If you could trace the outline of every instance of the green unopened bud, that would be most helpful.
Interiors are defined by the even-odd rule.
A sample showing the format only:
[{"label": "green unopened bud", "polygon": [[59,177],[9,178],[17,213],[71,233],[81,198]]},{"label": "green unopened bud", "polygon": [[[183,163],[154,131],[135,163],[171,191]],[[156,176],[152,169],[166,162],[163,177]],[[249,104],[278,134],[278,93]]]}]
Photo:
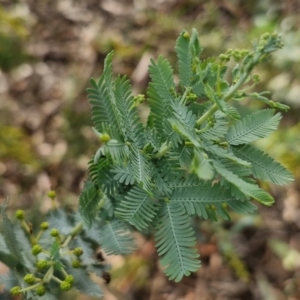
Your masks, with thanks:
[{"label": "green unopened bud", "polygon": [[72,275],[68,275],[65,277],[65,281],[71,284],[72,285],[74,281],[74,277]]},{"label": "green unopened bud", "polygon": [[193,93],[189,93],[191,94],[188,94],[187,99],[188,100],[192,102],[196,101],[198,98],[199,97],[195,94]]},{"label": "green unopened bud", "polygon": [[82,265],[81,264],[79,260],[74,260],[72,263],[72,267],[74,268],[78,268]]},{"label": "green unopened bud", "polygon": [[43,249],[42,248],[39,244],[37,244],[33,246],[32,249],[32,253],[33,255],[37,255],[42,252]]},{"label": "green unopened bud", "polygon": [[145,100],[145,95],[143,94],[138,94],[138,95],[134,97],[134,101],[137,105],[144,102]]},{"label": "green unopened bud", "polygon": [[24,280],[26,283],[31,284],[35,283],[35,276],[32,274],[26,274],[23,279],[24,279]]},{"label": "green unopened bud", "polygon": [[227,54],[220,54],[219,57],[221,61],[229,62],[228,61],[230,60],[230,56]]},{"label": "green unopened bud", "polygon": [[25,216],[25,212],[22,210],[17,210],[15,213],[15,217],[20,220],[23,220]]},{"label": "green unopened bud", "polygon": [[50,231],[50,235],[53,237],[58,237],[59,235],[59,233],[58,229],[54,228]]},{"label": "green unopened bud", "polygon": [[39,285],[35,290],[37,295],[39,296],[43,296],[46,292],[46,288],[42,285]]},{"label": "green unopened bud", "polygon": [[49,226],[48,222],[44,222],[42,223],[41,223],[40,227],[42,230],[46,230],[50,227]]},{"label": "green unopened bud", "polygon": [[189,33],[188,32],[184,32],[183,35],[184,38],[189,39],[190,37]]},{"label": "green unopened bud", "polygon": [[61,290],[65,291],[69,291],[71,289],[72,285],[68,282],[66,281],[62,281],[60,285]]},{"label": "green unopened bud", "polygon": [[22,291],[20,286],[13,286],[15,287],[11,288],[10,292],[13,296],[17,296],[21,294],[21,290]]},{"label": "green unopened bud", "polygon": [[258,83],[260,80],[260,76],[256,74],[255,73],[252,77],[253,81],[256,83]]},{"label": "green unopened bud", "polygon": [[216,210],[216,206],[214,205],[212,205],[210,206],[212,210]]},{"label": "green unopened bud", "polygon": [[47,268],[50,266],[50,262],[45,260],[41,260],[36,263],[36,267],[40,270]]},{"label": "green unopened bud", "polygon": [[80,256],[83,254],[83,249],[78,247],[79,248],[75,248],[73,251],[74,254],[79,257]]},{"label": "green unopened bud", "polygon": [[108,134],[105,133],[103,134],[99,137],[100,141],[104,143],[108,142],[111,138]]},{"label": "green unopened bud", "polygon": [[48,192],[47,195],[49,198],[54,199],[56,196],[56,192],[52,190]]},{"label": "green unopened bud", "polygon": [[223,202],[225,203],[222,203],[222,207],[225,209],[229,208],[228,207],[227,203]]}]

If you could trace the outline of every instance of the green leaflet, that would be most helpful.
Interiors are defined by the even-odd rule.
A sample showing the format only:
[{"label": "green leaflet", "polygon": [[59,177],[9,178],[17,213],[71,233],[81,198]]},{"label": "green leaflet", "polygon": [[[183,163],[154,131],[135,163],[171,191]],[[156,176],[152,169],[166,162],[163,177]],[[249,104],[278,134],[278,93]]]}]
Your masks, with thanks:
[{"label": "green leaflet", "polygon": [[111,168],[110,164],[103,158],[102,158],[96,163],[92,162],[91,160],[89,167],[89,173],[91,181],[93,182],[95,186],[99,188],[103,192],[108,194],[106,195],[111,195],[115,193],[118,187],[118,182],[114,177],[114,175],[113,170],[109,169]]},{"label": "green leaflet", "polygon": [[235,145],[245,144],[253,142],[259,139],[267,136],[275,130],[277,129],[279,122],[281,118],[281,113],[274,114],[274,110],[266,109],[267,110],[262,110],[251,114],[240,120],[236,122],[234,126],[230,127],[230,128],[227,134],[227,139],[230,144]]},{"label": "green leaflet", "polygon": [[212,140],[213,141],[222,139],[225,137],[228,130],[228,121],[224,118],[224,114],[219,112],[215,114],[215,121],[216,119],[214,126],[206,131],[200,134],[200,137],[204,138],[208,140]]},{"label": "green leaflet", "polygon": [[138,147],[142,148],[146,142],[144,130],[141,122],[137,113],[136,107],[134,105],[134,98],[131,93],[131,87],[129,81],[126,76],[122,77],[118,76],[115,82],[115,94],[116,102],[118,109],[122,112],[121,116],[122,124],[123,129],[124,127],[125,136],[125,140],[134,143]]},{"label": "green leaflet", "polygon": [[200,151],[196,150],[194,152],[194,156],[191,164],[190,171],[192,173],[198,176],[199,178],[200,179],[205,180],[209,180],[213,178],[214,176],[214,170],[208,158],[209,157],[205,157],[206,155]]},{"label": "green leaflet", "polygon": [[126,185],[133,185],[135,182],[135,180],[133,172],[131,167],[129,166],[116,166],[110,171],[115,174],[117,174],[112,178],[115,180],[125,184]]},{"label": "green leaflet", "polygon": [[170,105],[174,99],[174,95],[172,94],[172,90],[175,90],[175,85],[173,81],[173,70],[169,62],[161,56],[159,56],[157,62],[155,62],[152,58],[151,60],[151,64],[149,65],[149,69],[150,77],[151,77],[154,89],[156,90],[159,96],[163,101],[166,108],[168,110],[170,109]]},{"label": "green leaflet", "polygon": [[192,74],[191,66],[192,62],[192,56],[190,52],[190,37],[186,35],[187,33],[186,31],[182,31],[176,42],[176,46],[175,48],[177,53],[178,61],[179,74],[180,82],[182,86],[186,87],[190,86],[190,82]]},{"label": "green leaflet", "polygon": [[128,159],[129,155],[129,150],[127,145],[126,144],[126,143],[113,139],[110,140],[110,141],[106,143],[103,147],[105,155],[112,159],[116,164],[120,164],[119,165],[124,163],[124,160]]},{"label": "green leaflet", "polygon": [[84,221],[90,229],[96,217],[97,213],[97,208],[100,201],[102,197],[101,195],[93,183],[89,181],[86,181],[84,189],[80,195],[79,202],[79,211]]},{"label": "green leaflet", "polygon": [[290,183],[294,180],[292,174],[288,171],[281,165],[277,162],[275,162],[272,158],[262,151],[261,151],[250,145],[245,145],[241,147],[231,147],[236,156],[240,157],[241,159],[249,161],[252,165],[251,170],[252,174],[257,178],[264,181],[279,185],[282,185]]},{"label": "green leaflet", "polygon": [[130,158],[131,168],[132,168],[135,180],[139,183],[141,187],[151,195],[153,193],[153,189],[151,185],[151,174],[150,163],[147,158],[139,149],[132,147],[132,150]]},{"label": "green leaflet", "polygon": [[95,80],[91,79],[92,88],[87,89],[88,97],[92,107],[92,119],[94,123],[96,128],[99,132],[103,132],[105,127],[105,122],[114,127],[118,128],[117,132],[123,132],[123,128],[121,126],[119,118],[120,118],[120,114],[116,107],[116,103],[114,95],[113,87],[112,74],[112,63],[113,51],[107,55],[105,61],[103,74],[97,84]]},{"label": "green leaflet", "polygon": [[227,220],[231,220],[227,210],[228,206],[238,213],[251,213],[257,208],[251,202],[247,201],[241,201],[237,200],[231,195],[230,191],[223,186],[218,183],[212,185],[208,183],[204,185],[196,186],[181,187],[174,189],[173,193],[171,197],[171,202],[178,203],[182,204],[186,210],[189,215],[196,215],[205,219],[217,220],[217,215],[218,215]]},{"label": "green leaflet", "polygon": [[121,219],[128,222],[132,225],[136,227],[137,229],[141,230],[149,226],[153,218],[156,213],[158,206],[150,196],[142,189],[138,187],[133,187],[121,202],[120,207],[118,207],[116,214]]},{"label": "green leaflet", "polygon": [[221,176],[236,187],[245,195],[256,200],[261,203],[268,206],[272,205],[274,203],[274,199],[267,193],[255,185],[249,183],[240,178],[236,175],[222,166],[223,165],[215,161],[213,161],[213,165],[216,170]]},{"label": "green leaflet", "polygon": [[[175,98],[175,85],[173,81],[173,71],[168,61],[161,56],[158,59],[157,63],[153,60],[151,60],[151,64],[149,67],[149,71],[151,79],[152,79],[149,85],[147,93],[149,98],[148,100],[151,111],[147,122],[151,122],[159,135],[160,135],[165,139],[172,139],[173,131],[170,125],[166,128],[167,118],[171,117],[172,111],[171,104]],[[174,140],[175,144],[177,139]]]},{"label": "green leaflet", "polygon": [[115,219],[106,224],[100,229],[98,241],[104,251],[109,255],[113,254],[116,255],[123,255],[132,253],[135,249],[135,245],[133,237],[127,227],[125,223],[117,219]]},{"label": "green leaflet", "polygon": [[14,226],[13,224],[7,216],[6,211],[6,205],[1,204],[0,207],[1,225],[0,229],[5,241],[5,243],[10,254],[16,262],[16,263],[20,265],[24,263],[24,259],[21,246],[18,241],[14,230]]},{"label": "green leaflet", "polygon": [[204,148],[208,151],[212,153],[212,154],[220,157],[225,158],[243,166],[249,167],[251,166],[250,162],[249,162],[238,157],[233,154],[227,150],[224,149],[216,145],[210,144],[212,145],[206,144],[204,144]]},{"label": "green leaflet", "polygon": [[[183,87],[190,87],[192,84],[192,80],[193,72],[194,74],[192,65],[195,59],[197,60],[202,51],[202,49],[199,42],[197,30],[193,28],[191,38],[185,30],[181,33],[177,40],[175,49],[177,54],[178,60],[178,64],[180,83]],[[194,88],[197,92],[198,87]]]},{"label": "green leaflet", "polygon": [[187,141],[189,141],[195,145],[195,147],[199,147],[201,146],[195,131],[196,116],[191,112],[193,111],[189,111],[187,107],[180,103],[177,103],[172,105],[173,111],[173,117],[168,119],[172,127],[172,129],[185,139]]},{"label": "green leaflet", "polygon": [[161,208],[159,221],[156,227],[155,239],[157,250],[161,258],[160,261],[164,269],[165,274],[172,280],[177,282],[181,280],[183,276],[189,276],[193,272],[197,271],[200,266],[199,257],[195,248],[196,240],[190,222],[190,218],[185,213],[184,207],[180,204],[170,202],[172,203],[167,203]]},{"label": "green leaflet", "polygon": [[177,156],[173,156],[168,154],[169,155],[166,155],[157,161],[157,168],[163,178],[168,181],[173,179],[173,178],[182,174],[183,176],[183,170],[180,164],[180,162]]}]

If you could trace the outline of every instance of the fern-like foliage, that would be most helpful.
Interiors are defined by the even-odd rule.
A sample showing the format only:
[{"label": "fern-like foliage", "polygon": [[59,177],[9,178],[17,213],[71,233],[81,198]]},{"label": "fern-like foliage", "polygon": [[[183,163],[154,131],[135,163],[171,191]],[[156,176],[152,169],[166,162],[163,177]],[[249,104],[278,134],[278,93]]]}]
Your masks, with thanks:
[{"label": "fern-like foliage", "polygon": [[131,234],[126,225],[121,220],[115,219],[101,227],[98,241],[101,246],[106,253],[109,254],[119,255],[124,254],[130,254],[135,250],[135,246],[133,238]]},{"label": "fern-like foliage", "polygon": [[272,158],[262,151],[257,149],[251,145],[246,145],[239,147],[232,147],[233,153],[238,157],[247,161],[251,163],[251,171],[254,177],[259,179],[263,181],[269,182],[278,185],[282,185],[290,183],[293,181],[293,177],[291,173],[284,168],[283,166],[276,162]]},{"label": "fern-like foliage", "polygon": [[[177,281],[197,270],[200,265],[195,247],[197,242],[191,224],[193,218],[216,220],[220,217],[226,220],[230,219],[230,210],[243,214],[252,213],[256,208],[253,199],[265,205],[271,205],[274,201],[273,197],[257,185],[261,180],[275,184],[285,184],[292,181],[292,176],[286,169],[263,152],[253,147],[251,143],[267,136],[276,129],[281,118],[280,113],[275,113],[275,109],[287,108],[256,93],[255,98],[269,105],[271,109],[264,109],[243,117],[234,105],[234,101],[241,101],[249,88],[250,74],[251,70],[273,51],[280,47],[280,39],[276,34],[266,35],[256,44],[252,52],[234,50],[222,55],[204,60],[199,57],[202,51],[199,41],[197,31],[193,30],[191,36],[184,30],[176,41],[176,52],[178,60],[179,83],[176,87],[172,67],[168,60],[160,55],[156,61],[152,58],[149,68],[150,81],[147,91],[147,96],[133,96],[128,78],[119,76],[114,79],[111,72],[112,52],[107,56],[103,73],[98,82],[91,81],[92,88],[88,90],[94,125],[103,143],[90,163],[88,180],[80,198],[80,212],[87,225],[93,226],[92,231],[107,254],[126,254],[134,250],[133,239],[129,228],[143,232],[153,233],[164,270],[169,278]],[[137,106],[140,100],[146,98],[151,109],[147,122],[142,124],[138,115]],[[229,68],[225,63],[232,57],[242,59],[232,70],[232,82],[228,82],[226,74]]]},{"label": "fern-like foliage", "polygon": [[156,213],[157,209],[157,205],[153,199],[144,190],[139,187],[133,187],[121,202],[120,206],[117,210],[117,215],[122,219],[128,222],[132,225],[136,227],[137,229],[141,230],[148,227],[153,219]]},{"label": "fern-like foliage", "polygon": [[229,129],[227,136],[227,139],[230,144],[233,145],[247,144],[255,141],[259,139],[267,136],[275,130],[276,130],[278,125],[281,118],[281,115],[278,113],[274,115],[274,110],[267,109],[269,110],[264,110],[256,112],[242,119]]},{"label": "fern-like foliage", "polygon": [[160,256],[162,256],[161,263],[165,269],[165,274],[175,281],[180,281],[183,276],[188,276],[199,268],[200,264],[197,258],[199,256],[194,248],[196,241],[193,230],[190,224],[190,219],[187,214],[185,214],[183,206],[180,204],[171,202],[165,204],[162,208],[159,214],[159,221],[157,224],[157,229],[155,236],[157,250]]}]

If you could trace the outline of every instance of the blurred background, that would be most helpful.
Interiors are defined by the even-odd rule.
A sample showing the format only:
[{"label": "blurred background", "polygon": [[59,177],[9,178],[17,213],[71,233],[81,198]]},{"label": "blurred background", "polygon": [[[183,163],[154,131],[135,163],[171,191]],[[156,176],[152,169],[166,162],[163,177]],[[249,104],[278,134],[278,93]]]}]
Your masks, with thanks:
[{"label": "blurred background", "polygon": [[[87,163],[99,146],[98,140],[91,129],[90,107],[85,93],[90,77],[98,77],[102,71],[104,58],[108,52],[115,49],[113,72],[129,75],[135,93],[144,93],[148,80],[147,67],[150,59],[162,54],[174,64],[176,57],[174,49],[176,38],[183,29],[197,28],[203,48],[202,58],[218,55],[230,48],[251,48],[251,42],[259,37],[262,33],[276,31],[282,34],[285,47],[273,55],[271,60],[255,71],[262,78],[257,90],[271,90],[272,99],[290,105],[290,111],[284,114],[280,130],[258,144],[293,172],[296,178],[294,183],[285,187],[264,186],[276,199],[276,204],[271,208],[260,207],[257,215],[245,216],[233,216],[233,222],[198,223],[198,247],[202,260],[202,267],[199,272],[177,284],[167,281],[159,266],[153,242],[137,235],[138,252],[126,258],[118,257],[106,258],[112,264],[111,281],[107,287],[105,299],[158,300],[249,300],[253,299],[272,300],[300,300],[300,198],[299,193],[300,165],[300,0],[213,0],[209,1],[193,0],[54,0],[0,0],[0,200],[9,196],[11,209],[20,208],[37,213],[46,213],[51,204],[46,195],[48,190],[53,189],[57,192],[59,204],[76,210],[80,191],[87,176]],[[72,293],[64,295],[64,299],[94,299]],[[245,101],[251,111],[260,108],[259,103]]]}]

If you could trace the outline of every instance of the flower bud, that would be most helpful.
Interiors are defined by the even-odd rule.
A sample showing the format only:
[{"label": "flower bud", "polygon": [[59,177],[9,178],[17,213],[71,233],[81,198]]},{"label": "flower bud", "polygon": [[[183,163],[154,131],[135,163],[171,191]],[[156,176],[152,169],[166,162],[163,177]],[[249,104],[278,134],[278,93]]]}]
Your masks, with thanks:
[{"label": "flower bud", "polygon": [[68,275],[65,277],[65,281],[71,284],[72,285],[74,281],[74,277],[72,275]]},{"label": "flower bud", "polygon": [[108,134],[105,133],[100,136],[100,141],[104,143],[108,142],[111,138]]},{"label": "flower bud", "polygon": [[41,222],[40,228],[43,230],[47,230],[49,226],[48,222],[43,222],[42,224]]},{"label": "flower bud", "polygon": [[58,237],[59,235],[59,233],[58,229],[54,228],[50,231],[50,235],[53,237]]},{"label": "flower bud", "polygon": [[42,248],[39,244],[37,244],[33,246],[32,249],[32,253],[33,255],[37,255],[42,252],[43,249]]},{"label": "flower bud", "polygon": [[47,195],[49,198],[54,199],[56,196],[56,192],[51,190],[51,191],[48,192]]},{"label": "flower bud", "polygon": [[10,292],[13,296],[17,296],[21,294],[21,287],[19,286],[13,286],[15,287],[11,288]]},{"label": "flower bud", "polygon": [[73,251],[74,254],[79,257],[80,256],[83,254],[83,249],[78,247],[79,248],[75,248]]},{"label": "flower bud", "polygon": [[24,280],[26,283],[31,284],[35,283],[35,276],[32,274],[26,274],[23,279],[24,279]]},{"label": "flower bud", "polygon": [[184,32],[183,35],[183,36],[185,39],[189,39],[190,37],[188,32]]},{"label": "flower bud", "polygon": [[15,217],[20,220],[23,220],[25,215],[25,212],[22,210],[17,210],[15,213]]},{"label": "flower bud", "polygon": [[49,267],[50,265],[49,261],[43,260],[41,260],[37,262],[36,265],[36,266],[38,270],[42,270]]},{"label": "flower bud", "polygon": [[35,290],[37,295],[39,296],[43,296],[46,292],[46,290],[44,286],[43,285],[39,285]]},{"label": "flower bud", "polygon": [[79,268],[80,266],[81,265],[79,260],[74,260],[72,263],[72,267],[75,268]]},{"label": "flower bud", "polygon": [[62,281],[62,283],[60,285],[61,290],[65,291],[69,291],[71,288],[72,287],[70,283],[66,281]]}]

